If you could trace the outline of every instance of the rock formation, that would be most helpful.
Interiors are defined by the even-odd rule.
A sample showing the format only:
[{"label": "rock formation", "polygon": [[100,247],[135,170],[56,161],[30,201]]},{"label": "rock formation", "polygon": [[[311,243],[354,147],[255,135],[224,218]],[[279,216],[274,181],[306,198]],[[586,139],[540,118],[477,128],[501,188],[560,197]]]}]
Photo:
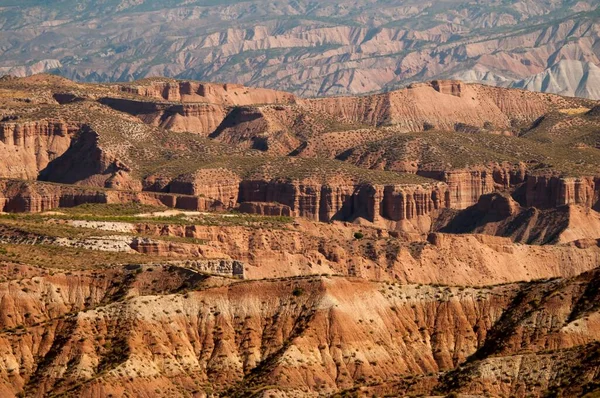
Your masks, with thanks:
[{"label": "rock formation", "polygon": [[479,233],[509,237],[514,241],[530,244],[543,244],[576,242],[580,240],[594,241],[600,237],[600,214],[586,206],[570,204],[541,210],[535,207],[523,208],[507,194],[489,194],[481,196],[477,204],[462,211],[448,211],[436,220],[436,224],[433,228],[444,232],[459,233]]},{"label": "rock formation", "polygon": [[70,126],[61,121],[42,120],[33,122],[0,122],[0,153],[3,160],[0,164],[0,175],[6,178],[35,179],[41,170],[45,169],[49,163],[64,153],[69,147],[73,135],[79,129],[75,126]]},{"label": "rock formation", "polygon": [[284,104],[296,102],[293,94],[273,90],[247,87],[237,84],[219,84],[189,81],[181,81],[158,79],[149,79],[138,83],[118,85],[116,89],[143,97],[172,102],[195,103],[201,102],[229,106],[241,106],[257,104]]},{"label": "rock formation", "polygon": [[[334,277],[230,284],[210,287],[210,280],[194,279],[194,272],[182,269],[149,266],[110,270],[103,278],[95,278],[89,272],[71,276],[63,274],[47,275],[12,282],[27,292],[17,295],[3,286],[2,314],[13,314],[2,319],[2,392],[9,397],[22,390],[29,396],[42,396],[50,391],[75,393],[80,396],[104,395],[121,393],[172,396],[191,391],[204,391],[208,387],[226,395],[243,394],[258,388],[290,391],[301,397],[317,391],[331,393],[363,384],[367,388],[396,393],[458,391],[465,394],[499,395],[505,393],[523,396],[561,386],[567,394],[577,395],[591,384],[598,371],[595,325],[598,310],[574,303],[597,299],[592,288],[597,282],[597,271],[571,279],[561,279],[525,285],[507,285],[488,288],[472,288],[390,285]],[[184,283],[205,288],[183,294],[172,294]],[[150,278],[163,277],[161,286],[149,285]],[[568,385],[558,376],[567,372],[573,379]],[[515,368],[515,356],[529,366]],[[418,383],[405,383],[409,376]],[[105,299],[117,301],[106,306]],[[129,299],[118,301],[122,294]]]},{"label": "rock formation", "polygon": [[66,208],[88,203],[121,203],[136,202],[150,204],[161,204],[169,207],[190,210],[201,211],[214,210],[221,207],[220,203],[207,198],[149,192],[114,191],[66,185],[8,180],[0,180],[0,212],[29,212],[34,213],[47,211],[59,208]]},{"label": "rock formation", "polygon": [[541,208],[551,208],[565,205],[574,204],[580,205],[591,208],[598,208],[600,196],[598,183],[598,179],[593,177],[565,178],[544,175],[542,176],[531,176],[527,178],[526,185],[526,205]]}]

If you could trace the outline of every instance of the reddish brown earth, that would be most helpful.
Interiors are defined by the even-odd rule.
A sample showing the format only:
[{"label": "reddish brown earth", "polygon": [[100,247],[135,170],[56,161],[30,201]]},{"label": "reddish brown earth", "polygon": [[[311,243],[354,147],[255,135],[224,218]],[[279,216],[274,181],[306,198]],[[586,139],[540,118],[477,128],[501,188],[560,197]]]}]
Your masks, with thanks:
[{"label": "reddish brown earth", "polygon": [[[3,395],[10,396],[23,389],[28,396],[42,396],[50,391],[68,396],[133,395],[163,396],[202,395],[207,389],[226,396],[244,396],[258,390],[271,391],[288,396],[310,396],[353,388],[366,383],[371,391],[433,394],[446,391],[496,396],[503,394],[522,396],[557,388],[570,397],[592,388],[599,372],[596,298],[597,270],[575,278],[482,288],[385,284],[335,277],[322,277],[242,283],[207,280],[181,270],[141,267],[141,271],[113,269],[97,279],[85,272],[28,277],[4,283],[3,314],[10,313],[13,319],[2,319],[4,330],[0,342],[3,352]],[[184,281],[193,291],[177,292]],[[40,271],[31,268],[22,271],[36,274]],[[150,281],[162,277],[161,286]]]},{"label": "reddish brown earth", "polygon": [[600,328],[597,302],[600,258],[600,121],[593,101],[439,80],[384,94],[356,97],[299,99],[288,93],[226,85],[159,79],[112,85],[77,84],[52,75],[0,80],[0,396],[229,397],[255,396],[274,397],[443,395],[488,396],[594,396],[598,391]]}]

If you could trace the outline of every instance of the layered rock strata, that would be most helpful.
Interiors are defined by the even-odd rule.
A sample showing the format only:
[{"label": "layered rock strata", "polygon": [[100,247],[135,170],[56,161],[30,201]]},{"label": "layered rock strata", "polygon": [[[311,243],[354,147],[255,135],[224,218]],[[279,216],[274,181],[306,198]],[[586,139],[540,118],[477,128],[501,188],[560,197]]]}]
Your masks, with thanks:
[{"label": "layered rock strata", "polygon": [[[0,395],[10,397],[17,394],[40,398],[51,393],[86,397],[124,394],[133,395],[176,397],[188,394],[243,396],[259,391],[306,397],[325,393],[330,395],[359,386],[370,395],[417,395],[440,396],[452,392],[483,396],[536,396],[558,387],[568,396],[582,396],[587,387],[593,387],[600,369],[598,339],[598,270],[574,278],[477,288],[387,284],[335,277],[320,277],[235,283],[212,278],[204,279],[190,271],[174,267],[136,266],[103,270],[101,279],[95,272],[52,272],[16,265],[26,277],[1,283],[0,349],[2,353]],[[192,291],[180,292],[190,285]]]},{"label": "layered rock strata", "polygon": [[414,84],[404,89],[383,94],[360,97],[341,97],[304,100],[300,102],[308,109],[330,115],[341,120],[356,122],[372,126],[394,125],[409,131],[420,131],[434,129],[453,131],[458,123],[481,128],[490,125],[500,129],[510,129],[515,121],[521,123],[532,122],[550,110],[552,106],[567,101],[559,97],[477,85],[470,85],[457,81],[434,81],[425,83]]},{"label": "layered rock strata", "polygon": [[77,131],[78,127],[69,125],[60,121],[41,120],[33,122],[6,122],[0,123],[0,156],[2,160],[0,164],[0,175],[6,178],[36,179],[39,172],[45,168],[50,162],[66,152],[70,145],[73,134]]},{"label": "layered rock strata", "polygon": [[545,175],[541,176],[528,176],[525,189],[526,197],[526,206],[541,208],[549,208],[573,204],[596,209],[600,209],[600,177],[569,177],[565,178],[551,175]]},{"label": "layered rock strata", "polygon": [[0,212],[29,212],[33,213],[47,211],[62,207],[72,207],[86,203],[124,203],[135,202],[160,205],[187,210],[204,211],[217,210],[222,207],[219,202],[205,197],[197,197],[149,192],[139,192],[108,190],[37,182],[31,182],[11,180],[0,180]]},{"label": "layered rock strata", "polygon": [[358,218],[363,218],[372,222],[377,222],[383,220],[398,221],[415,219],[421,216],[428,216],[440,209],[450,206],[446,185],[442,183],[418,185],[376,185],[372,184],[342,185],[315,184],[295,182],[275,181],[242,181],[239,186],[238,202],[278,203],[289,208],[291,215],[326,222],[334,220],[352,220]]},{"label": "layered rock strata", "polygon": [[118,90],[152,99],[176,102],[203,102],[217,104],[242,106],[256,104],[284,104],[293,103],[297,100],[293,94],[285,92],[267,89],[246,87],[238,84],[221,84],[190,81],[183,81],[154,79],[140,84],[126,84],[117,86]]},{"label": "layered rock strata", "polygon": [[177,132],[192,132],[207,136],[218,128],[228,114],[228,109],[224,106],[216,104],[202,103],[166,103],[145,101],[121,98],[102,98],[100,102],[116,110],[128,113],[137,117],[145,123],[153,126],[160,127]]}]

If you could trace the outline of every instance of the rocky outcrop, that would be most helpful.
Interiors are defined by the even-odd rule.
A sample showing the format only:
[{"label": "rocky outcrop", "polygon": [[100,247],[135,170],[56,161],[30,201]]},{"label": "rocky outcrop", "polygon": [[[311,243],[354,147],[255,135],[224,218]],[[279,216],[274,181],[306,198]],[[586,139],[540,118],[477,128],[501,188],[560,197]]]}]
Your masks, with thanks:
[{"label": "rocky outcrop", "polygon": [[171,262],[170,264],[176,265],[180,267],[204,273],[219,275],[229,276],[242,279],[244,278],[244,264],[239,261],[227,259],[207,259],[205,260],[190,260],[183,262]]},{"label": "rocky outcrop", "polygon": [[[210,134],[210,137],[224,143],[242,148],[255,149],[279,155],[286,155],[290,153],[301,145],[300,139],[291,132],[298,123],[298,119],[302,119],[302,114],[300,109],[300,115],[296,114],[298,108],[291,109],[283,106],[264,107],[237,107],[232,110],[214,132]],[[309,130],[303,134],[309,134],[314,132]],[[311,126],[306,126],[307,131]]]},{"label": "rocky outcrop", "polygon": [[562,177],[550,175],[542,175],[540,176],[532,175],[527,177],[525,189],[525,205],[529,207],[546,208],[551,208],[570,204],[579,205],[590,208],[597,208],[600,204],[600,179],[596,177]]},{"label": "rocky outcrop", "polygon": [[0,182],[0,211],[5,212],[41,212],[51,210],[60,207],[71,207],[86,203],[108,203],[107,192],[100,190],[88,189],[33,182],[2,180]]},{"label": "rocky outcrop", "polygon": [[295,102],[295,96],[289,93],[266,89],[246,87],[238,84],[220,84],[191,81],[182,81],[158,79],[149,79],[149,80],[116,86],[118,90],[153,99],[187,103],[202,102],[232,106],[240,106],[258,104],[286,104]]},{"label": "rocky outcrop", "polygon": [[143,237],[136,237],[134,238],[130,238],[130,247],[133,251],[147,255],[163,257],[182,258],[200,258],[205,257],[202,248],[197,245],[178,242],[171,242],[155,240]]},{"label": "rocky outcrop", "polygon": [[0,170],[0,177],[9,178],[36,179],[40,171],[46,168],[49,163],[67,151],[70,145],[72,136],[80,127],[59,121],[46,120],[31,122],[6,122],[0,123]]},{"label": "rocky outcrop", "polygon": [[70,144],[66,150],[49,163],[37,176],[38,180],[66,184],[73,184],[129,190],[140,190],[142,185],[128,174],[132,170],[116,156],[104,150],[100,144],[100,136],[90,125],[83,125],[70,140]]},{"label": "rocky outcrop", "polygon": [[292,215],[327,222],[333,220],[352,220],[358,218],[363,218],[372,222],[377,222],[383,220],[398,221],[415,219],[419,216],[429,215],[442,208],[447,207],[445,184],[415,185],[390,185],[386,186],[366,184],[353,185],[313,184],[279,181],[242,181],[240,185],[239,202],[252,202],[279,203],[290,208]]},{"label": "rocky outcrop", "polygon": [[163,205],[184,210],[202,211],[217,210],[223,207],[220,202],[204,197],[198,197],[148,192],[134,192],[107,190],[37,182],[31,182],[12,180],[0,180],[0,212],[25,212],[32,213],[48,211],[62,207],[72,207],[87,203],[125,203],[134,202],[158,205]]},{"label": "rocky outcrop", "polygon": [[448,201],[446,207],[460,209],[466,208],[476,203],[481,195],[492,193],[495,189],[495,185],[493,173],[485,170],[468,170],[464,171],[452,171],[444,172],[442,178],[448,185]]},{"label": "rocky outcrop", "polygon": [[464,209],[477,203],[482,195],[489,194],[497,190],[510,191],[521,185],[527,177],[525,165],[495,164],[487,166],[482,166],[465,169],[435,172],[429,171],[418,171],[417,173],[421,175],[431,177],[445,182],[448,186],[447,203],[446,207],[456,209]]},{"label": "rocky outcrop", "polygon": [[594,241],[600,237],[600,213],[589,208],[577,205],[567,205],[549,209],[523,208],[507,194],[494,193],[482,196],[476,205],[458,212],[446,212],[436,219],[432,229],[450,233],[474,233],[501,236],[509,238],[516,242],[530,244],[555,244],[579,241]]},{"label": "rocky outcrop", "polygon": [[269,216],[283,216],[290,217],[292,214],[291,208],[285,205],[277,203],[251,202],[241,202],[237,210],[242,213],[262,215]]},{"label": "rocky outcrop", "polygon": [[431,86],[437,91],[443,94],[453,95],[457,97],[461,97],[464,87],[464,83],[459,81],[445,80],[435,80],[431,82]]},{"label": "rocky outcrop", "polygon": [[170,182],[167,188],[169,192],[178,194],[191,195],[202,198],[208,198],[222,203],[225,208],[232,208],[236,206],[239,200],[241,179],[235,172],[224,168],[216,169],[203,169],[193,174],[181,176]]},{"label": "rocky outcrop", "polygon": [[225,118],[229,110],[223,105],[204,103],[185,103],[177,104],[145,101],[122,98],[102,98],[100,102],[116,110],[128,113],[137,117],[142,121],[150,125],[167,129],[177,132],[191,132],[206,136],[213,132],[221,123]]}]

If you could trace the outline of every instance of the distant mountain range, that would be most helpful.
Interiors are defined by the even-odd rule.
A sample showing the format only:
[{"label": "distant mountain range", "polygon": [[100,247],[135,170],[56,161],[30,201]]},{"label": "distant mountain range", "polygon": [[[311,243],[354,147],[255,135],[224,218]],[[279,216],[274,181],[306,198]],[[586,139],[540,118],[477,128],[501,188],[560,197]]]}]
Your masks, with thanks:
[{"label": "distant mountain range", "polygon": [[552,93],[569,96],[600,99],[600,68],[592,63],[569,60],[562,60],[553,66],[540,73],[519,81],[512,83],[511,87],[521,88],[533,91],[538,91]]},{"label": "distant mountain range", "polygon": [[417,81],[451,78],[594,98],[598,99],[598,66],[600,62],[600,7],[596,0],[461,0],[425,1],[401,0],[311,1],[307,0],[243,1],[184,0],[30,1],[10,1],[0,3],[0,73],[22,76],[43,72],[52,72],[75,80],[95,82],[126,81],[153,76],[162,76],[218,82],[232,82],[287,91],[303,96],[357,94],[391,90]]}]

